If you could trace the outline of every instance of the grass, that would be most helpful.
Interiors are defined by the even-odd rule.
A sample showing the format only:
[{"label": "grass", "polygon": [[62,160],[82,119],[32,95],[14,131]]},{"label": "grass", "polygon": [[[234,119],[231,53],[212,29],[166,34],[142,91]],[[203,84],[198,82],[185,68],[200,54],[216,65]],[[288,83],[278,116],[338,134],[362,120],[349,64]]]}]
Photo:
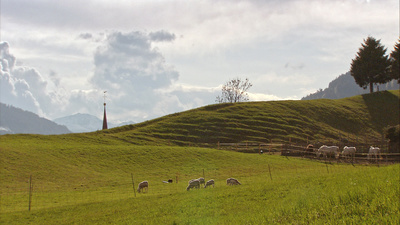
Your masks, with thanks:
[{"label": "grass", "polygon": [[[2,151],[2,158],[10,158],[18,152],[18,165],[7,163],[3,164],[2,181],[0,189],[2,194],[1,219],[7,224],[85,224],[90,223],[103,224],[107,223],[120,224],[144,223],[149,224],[220,224],[323,223],[380,223],[395,224],[399,217],[399,165],[383,166],[357,166],[334,164],[326,164],[303,159],[288,158],[275,155],[258,155],[192,147],[162,146],[117,146],[85,145],[85,150],[79,148],[79,144],[71,145],[60,150],[38,143],[31,145],[29,150],[16,150],[20,143],[9,145],[7,151]],[[199,190],[186,191],[187,180],[203,176],[203,168],[206,179],[216,179],[216,187]],[[150,191],[146,194],[134,194],[132,189],[131,172],[136,181],[150,180]],[[32,211],[28,212],[28,175],[33,175],[34,189]],[[225,179],[232,176],[242,181],[242,186],[226,186]],[[165,184],[161,181],[179,174],[179,183]],[[25,158],[37,159],[36,165],[32,165]],[[271,170],[272,181],[270,177],[268,166]],[[31,151],[39,147],[41,151]],[[18,168],[18,173],[11,172]]]},{"label": "grass", "polygon": [[336,100],[323,99],[304,101],[286,101],[252,102],[229,104],[231,103],[211,105],[179,113],[173,114],[139,124],[126,126],[99,132],[131,143],[140,144],[157,141],[162,144],[170,143],[181,145],[224,142],[242,142],[246,141],[269,142],[273,141],[287,142],[291,137],[292,141],[301,142],[311,141],[318,142],[335,142],[343,136],[349,136],[354,140],[364,140],[366,136],[370,139],[381,140],[383,131],[385,127],[399,124],[399,91],[387,91]]},{"label": "grass", "polygon": [[[262,141],[271,138],[277,141],[291,138],[301,140],[310,137],[328,140],[336,137],[338,131],[364,136],[366,131],[371,137],[380,137],[380,129],[393,122],[398,123],[398,107],[393,107],[393,102],[398,102],[398,92],[386,92],[378,94],[362,96],[339,100],[261,102],[238,104],[218,104],[167,116],[146,122],[93,133],[58,135],[0,135],[0,221],[4,224],[191,224],[396,224],[400,221],[400,168],[398,164],[385,166],[332,164],[303,159],[264,154],[262,155],[195,147],[199,143],[219,141],[223,142]],[[203,176],[216,181],[216,188],[186,191],[187,180]],[[150,184],[149,193],[134,193],[138,182],[148,180]],[[229,177],[235,177],[241,182],[241,186],[227,186],[224,181]],[[30,175],[33,182],[32,210],[28,211]],[[178,178],[178,183],[166,184],[161,181]],[[135,183],[133,188],[132,177]]]}]

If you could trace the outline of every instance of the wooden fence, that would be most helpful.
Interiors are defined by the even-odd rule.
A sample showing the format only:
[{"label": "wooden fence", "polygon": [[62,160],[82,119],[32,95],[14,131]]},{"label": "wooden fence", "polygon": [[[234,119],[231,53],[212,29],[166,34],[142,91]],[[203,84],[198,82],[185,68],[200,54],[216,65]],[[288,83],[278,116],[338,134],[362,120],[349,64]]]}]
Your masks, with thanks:
[{"label": "wooden fence", "polygon": [[217,149],[229,150],[233,150],[238,152],[249,153],[274,153],[281,152],[283,144],[273,143],[260,143],[254,142],[234,143],[219,143],[218,141],[217,145]]},{"label": "wooden fence", "polygon": [[[212,144],[207,144],[208,147],[215,147],[222,150],[229,150],[246,153],[257,153],[280,154],[283,156],[304,157],[314,159],[323,159],[323,157],[317,157],[317,147],[308,148],[306,143],[302,144],[294,143],[263,143],[253,142],[231,143],[222,143],[218,142],[216,147],[211,145]],[[355,146],[357,149],[355,156],[351,158],[352,162],[372,161],[375,159],[368,159],[368,155],[369,147],[372,146],[379,147],[381,150],[379,158],[377,160],[385,162],[400,162],[400,153],[394,153],[389,151],[389,146],[388,142],[384,141],[380,142],[376,141],[372,141],[367,144],[363,143],[353,143],[349,145],[341,143],[324,143],[327,145],[335,145],[339,147],[341,152],[344,146]],[[330,160],[344,161],[348,162],[350,158],[345,158],[340,154],[339,158],[327,158]]]}]

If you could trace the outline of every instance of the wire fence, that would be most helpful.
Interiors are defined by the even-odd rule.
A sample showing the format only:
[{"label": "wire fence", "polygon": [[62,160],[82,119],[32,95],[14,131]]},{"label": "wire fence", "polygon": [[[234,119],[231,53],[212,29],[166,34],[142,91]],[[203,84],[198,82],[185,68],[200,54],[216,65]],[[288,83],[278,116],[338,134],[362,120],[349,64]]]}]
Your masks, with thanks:
[{"label": "wire fence", "polygon": [[[134,180],[132,175],[125,174],[125,181],[122,181],[121,177],[114,177],[116,180],[90,181],[84,184],[71,184],[58,182],[54,183],[49,182],[48,179],[36,178],[35,175],[25,178],[25,182],[17,182],[1,188],[0,199],[0,212],[5,213],[23,211],[37,210],[47,208],[63,207],[84,204],[127,199],[132,198],[139,198],[148,194],[167,195],[186,188],[186,182],[183,181],[179,182],[177,175],[172,184],[165,179],[152,177],[149,182],[151,191],[146,190],[138,193],[138,184],[143,180]],[[181,178],[186,180],[188,178]]]}]

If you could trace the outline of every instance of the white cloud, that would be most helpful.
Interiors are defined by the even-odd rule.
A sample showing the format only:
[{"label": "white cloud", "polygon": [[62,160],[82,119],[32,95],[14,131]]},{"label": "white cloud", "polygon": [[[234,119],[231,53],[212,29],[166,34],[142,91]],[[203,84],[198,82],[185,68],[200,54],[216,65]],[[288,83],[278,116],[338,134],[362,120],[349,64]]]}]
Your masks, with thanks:
[{"label": "white cloud", "polygon": [[1,102],[23,108],[31,111],[43,116],[44,115],[40,101],[48,99],[47,93],[43,92],[43,88],[46,88],[46,83],[37,71],[23,67],[15,66],[16,61],[16,57],[9,53],[9,45],[6,41],[0,44],[1,62],[0,78],[1,90],[0,94]]},{"label": "white cloud", "polygon": [[127,111],[139,108],[150,111],[152,110],[154,104],[160,101],[160,96],[153,90],[169,86],[178,79],[179,75],[177,71],[166,63],[162,54],[152,47],[151,43],[155,39],[160,42],[162,38],[165,40],[167,36],[172,37],[173,35],[166,32],[156,34],[163,35],[155,37],[155,32],[149,35],[142,32],[131,32],[127,33],[117,32],[113,32],[109,34],[105,43],[98,47],[95,53],[95,70],[91,82],[97,90],[107,90],[115,106],[118,106],[113,111]]},{"label": "white cloud", "polygon": [[297,100],[300,98],[297,96],[292,96],[284,98],[283,98],[273,95],[261,93],[253,93],[250,92],[248,93],[249,97],[249,101],[268,101],[285,100]]}]

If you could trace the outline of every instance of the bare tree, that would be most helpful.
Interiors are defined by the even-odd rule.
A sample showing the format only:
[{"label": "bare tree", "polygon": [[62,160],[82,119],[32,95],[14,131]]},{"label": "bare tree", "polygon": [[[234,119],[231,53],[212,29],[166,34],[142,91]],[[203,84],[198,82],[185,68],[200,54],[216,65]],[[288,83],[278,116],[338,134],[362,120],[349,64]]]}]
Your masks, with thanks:
[{"label": "bare tree", "polygon": [[224,85],[222,87],[222,92],[221,96],[217,96],[216,98],[216,102],[221,103],[227,102],[230,103],[242,102],[247,101],[249,100],[247,92],[250,87],[252,87],[252,85],[247,77],[244,81],[240,78],[236,78],[229,81]]}]

